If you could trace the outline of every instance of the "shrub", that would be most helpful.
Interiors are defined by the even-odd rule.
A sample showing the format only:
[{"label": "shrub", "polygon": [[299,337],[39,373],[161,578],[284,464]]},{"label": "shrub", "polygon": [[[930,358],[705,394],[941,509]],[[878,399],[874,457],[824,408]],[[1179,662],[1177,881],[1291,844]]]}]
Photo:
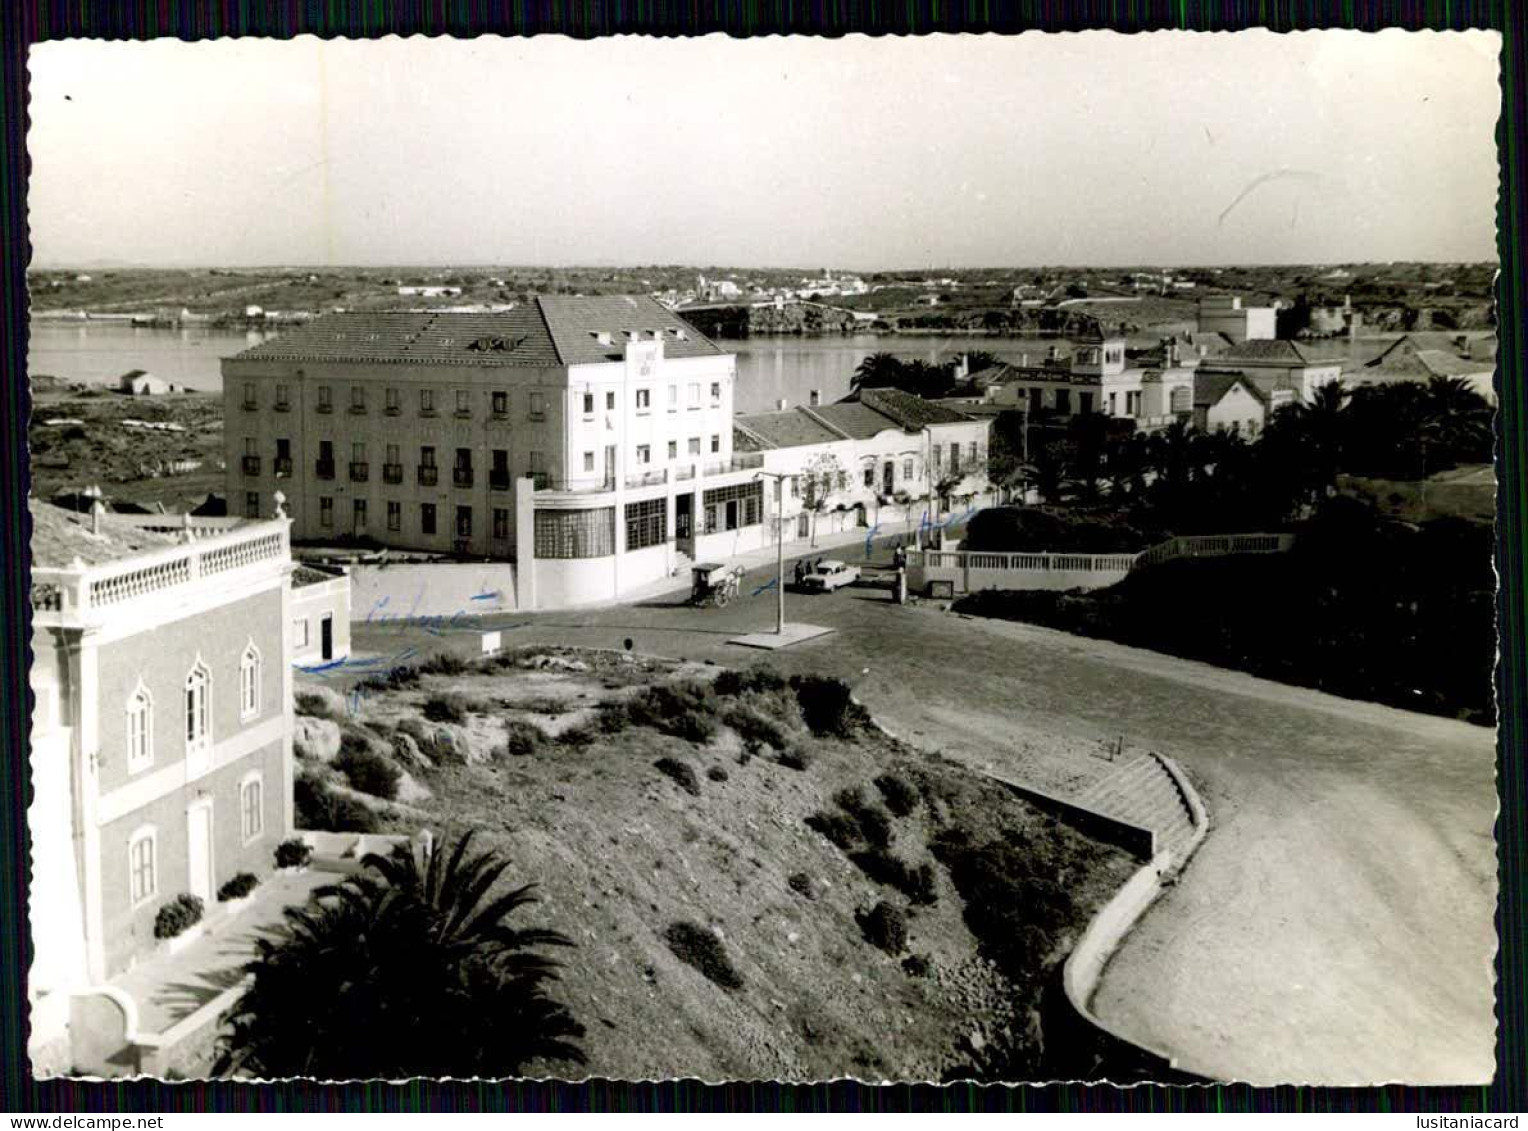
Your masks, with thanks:
[{"label": "shrub", "polygon": [[608,735],[618,734],[623,731],[631,720],[624,704],[620,703],[607,703],[601,705],[595,716],[594,723],[595,727],[601,734]]},{"label": "shrub", "polygon": [[721,941],[710,931],[688,922],[677,922],[670,925],[665,932],[665,941],[675,956],[698,971],[715,984],[728,991],[736,991],[742,987],[743,979],[731,963]]},{"label": "shrub", "polygon": [[439,652],[432,655],[418,666],[421,673],[449,676],[461,675],[468,670],[469,664],[459,657],[449,652]]},{"label": "shrub", "polygon": [[540,728],[525,720],[511,719],[506,722],[506,755],[519,757],[533,755],[540,749],[546,738]]},{"label": "shrub", "polygon": [[924,956],[913,954],[906,957],[902,963],[903,970],[911,977],[923,978],[927,976],[931,968],[931,964],[928,958]]},{"label": "shrub", "polygon": [[734,730],[745,743],[770,746],[776,749],[783,749],[788,743],[788,737],[783,727],[757,710],[747,706],[736,705],[727,709],[723,717],[723,722]]},{"label": "shrub", "polygon": [[884,811],[866,802],[858,788],[845,788],[835,795],[835,801],[844,811],[854,818],[864,839],[874,848],[883,849],[890,845],[892,834],[890,820]]},{"label": "shrub", "polygon": [[247,872],[241,872],[234,876],[221,886],[217,893],[217,897],[220,903],[242,898],[254,890],[259,885],[259,880],[254,874]]},{"label": "shrub", "polygon": [[815,887],[809,875],[804,872],[798,872],[793,874],[788,878],[787,882],[790,889],[810,900],[815,899],[816,895]]},{"label": "shrub", "polygon": [[711,781],[722,782],[729,780],[729,774],[725,769],[719,766],[712,766],[707,771],[707,776]]},{"label": "shrub", "polygon": [[391,692],[416,687],[420,682],[421,676],[416,668],[406,665],[399,665],[386,671],[368,676],[356,684],[356,688],[364,692]]},{"label": "shrub", "polygon": [[656,761],[653,766],[674,781],[683,789],[692,795],[698,796],[701,792],[699,782],[691,765],[666,757]]},{"label": "shrub", "polygon": [[431,722],[462,724],[468,720],[468,706],[466,700],[458,694],[451,693],[444,695],[433,695],[423,704],[422,715]]},{"label": "shrub", "polygon": [[804,822],[808,827],[817,832],[843,851],[849,851],[858,845],[860,838],[859,824],[846,814],[829,811],[820,811],[807,816]]},{"label": "shrub", "polygon": [[898,890],[916,905],[931,905],[937,901],[937,890],[932,866],[926,862],[916,867],[911,866],[877,846],[871,850],[850,853],[850,859],[871,880]]},{"label": "shrub", "polygon": [[592,745],[597,741],[598,736],[594,728],[587,723],[580,722],[565,728],[557,734],[557,741],[560,745],[575,748],[584,748]]},{"label": "shrub", "polygon": [[856,919],[866,940],[891,955],[898,955],[906,948],[907,934],[905,912],[885,901],[880,901],[868,912],[856,912]]},{"label": "shrub", "polygon": [[774,693],[787,687],[787,680],[772,668],[757,666],[744,671],[725,669],[720,672],[713,684],[716,693],[721,696],[734,697],[754,692]]},{"label": "shrub", "polygon": [[277,847],[274,855],[276,868],[294,868],[306,866],[312,856],[312,848],[300,839],[296,838],[291,838],[281,842]]},{"label": "shrub", "polygon": [[331,700],[326,695],[313,692],[299,691],[294,694],[295,714],[343,722],[344,711],[336,711]]},{"label": "shrub", "polygon": [[629,722],[698,743],[709,741],[717,731],[717,705],[715,695],[708,684],[698,681],[678,681],[654,686],[635,696],[626,703]]},{"label": "shrub", "polygon": [[294,801],[299,823],[305,828],[315,830],[364,833],[379,832],[381,822],[371,810],[353,799],[335,794],[324,782],[307,776],[296,778],[294,785]]},{"label": "shrub", "polygon": [[402,772],[388,759],[347,735],[333,764],[347,779],[353,787],[366,793],[389,800],[397,797]]},{"label": "shrub", "polygon": [[1075,910],[1069,889],[1057,881],[1044,856],[1029,845],[1002,840],[975,842],[959,827],[943,830],[930,845],[936,858],[945,865],[964,902],[963,920],[1004,973],[1012,977],[1033,977],[1035,965],[1045,960],[1052,939],[1074,920]]},{"label": "shrub", "polygon": [[798,771],[806,771],[812,763],[813,758],[809,751],[800,746],[792,746],[780,752],[777,759],[778,763],[783,766]]},{"label": "shrub", "polygon": [[887,807],[896,817],[905,817],[912,813],[916,807],[919,795],[905,780],[887,772],[874,779],[874,783],[884,798]]},{"label": "shrub", "polygon": [[203,901],[198,897],[189,893],[180,893],[170,902],[161,907],[156,916],[154,930],[155,937],[159,939],[169,939],[178,936],[202,919],[204,911]]},{"label": "shrub", "polygon": [[804,722],[813,733],[820,736],[849,737],[869,718],[863,708],[853,701],[851,690],[845,682],[838,678],[807,675],[791,676],[791,685],[795,692]]}]

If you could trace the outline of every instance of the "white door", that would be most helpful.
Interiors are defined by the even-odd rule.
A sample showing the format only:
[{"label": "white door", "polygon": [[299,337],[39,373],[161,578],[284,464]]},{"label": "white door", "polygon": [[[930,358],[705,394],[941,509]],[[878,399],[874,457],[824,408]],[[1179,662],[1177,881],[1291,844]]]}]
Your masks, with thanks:
[{"label": "white door", "polygon": [[190,806],[187,811],[188,831],[188,891],[202,899],[205,905],[211,906],[213,891],[213,850],[212,831],[213,811],[210,801]]}]

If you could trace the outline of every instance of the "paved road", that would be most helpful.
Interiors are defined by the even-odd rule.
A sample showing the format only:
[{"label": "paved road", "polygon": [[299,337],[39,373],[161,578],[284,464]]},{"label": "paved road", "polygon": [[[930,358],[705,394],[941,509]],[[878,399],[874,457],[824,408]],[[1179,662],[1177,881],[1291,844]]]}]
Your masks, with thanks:
[{"label": "paved road", "polygon": [[[762,569],[746,577],[741,601],[725,610],[689,610],[678,594],[619,609],[504,616],[505,643],[550,642],[616,648],[732,663],[768,658],[783,669],[839,673],[895,732],[955,756],[1023,772],[1022,746],[1123,738],[1176,756],[1201,784],[1215,829],[1175,889],[1148,914],[1107,970],[1095,1006],[1123,1031],[1177,1051],[1185,1068],[1224,1079],[1334,1084],[1475,1082],[1489,1079],[1494,1063],[1491,961],[1495,946],[1494,749],[1490,731],[1276,684],[1192,662],[1028,626],[962,618],[931,606],[895,607],[882,592],[854,589],[820,597],[788,596],[788,615],[837,628],[834,634],[779,653],[750,652],[725,643],[739,631],[773,627],[774,594]],[[356,626],[355,648],[391,654],[404,647],[475,647],[476,638],[434,639],[417,630]]]}]

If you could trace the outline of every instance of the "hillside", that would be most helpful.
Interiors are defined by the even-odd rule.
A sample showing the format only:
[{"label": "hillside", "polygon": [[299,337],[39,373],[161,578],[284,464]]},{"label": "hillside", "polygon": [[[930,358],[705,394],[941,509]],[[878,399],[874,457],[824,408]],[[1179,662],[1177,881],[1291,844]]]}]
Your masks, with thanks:
[{"label": "hillside", "polygon": [[[1057,968],[1092,914],[1136,866],[1128,857],[1051,820],[985,778],[894,741],[863,718],[841,683],[809,680],[795,688],[768,672],[744,675],[624,656],[541,650],[469,666],[444,655],[415,670],[362,682],[359,694],[299,693],[302,710],[323,716],[300,719],[300,823],[412,831],[423,826],[454,834],[473,828],[512,858],[512,880],[539,882],[541,901],[526,918],[575,938],[556,993],[586,1027],[587,1073],[621,1078],[828,1079],[1031,1078],[1070,1071],[1064,1058],[1084,1051],[1069,1041],[1044,1042]],[[394,805],[360,794],[357,784],[386,794],[396,769],[407,769]]]}]

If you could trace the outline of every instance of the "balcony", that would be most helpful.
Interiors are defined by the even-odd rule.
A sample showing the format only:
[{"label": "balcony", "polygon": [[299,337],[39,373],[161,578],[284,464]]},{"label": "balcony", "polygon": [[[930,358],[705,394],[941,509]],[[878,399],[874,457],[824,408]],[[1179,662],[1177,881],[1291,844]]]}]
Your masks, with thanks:
[{"label": "balcony", "polygon": [[642,487],[661,484],[667,482],[667,470],[660,469],[627,476],[624,484],[629,488]]},{"label": "balcony", "polygon": [[419,414],[420,417],[425,418],[436,418],[438,415],[437,411],[432,407],[421,407]]},{"label": "balcony", "polygon": [[369,476],[369,463],[365,462],[351,462],[349,465],[349,476],[351,481],[356,482],[364,482],[368,480]]},{"label": "balcony", "polygon": [[737,471],[756,470],[763,467],[763,453],[736,454],[728,459],[712,460],[704,464],[703,470],[705,475],[714,475]]},{"label": "balcony", "polygon": [[241,402],[241,407],[244,411],[251,412],[255,411],[259,407],[256,401],[252,399],[246,399]]},{"label": "balcony", "polygon": [[388,416],[397,416],[401,415],[401,408],[397,405],[387,405],[384,410],[384,414]]},{"label": "balcony", "polygon": [[470,420],[472,416],[472,413],[470,409],[457,408],[454,413],[455,418],[461,420]]},{"label": "balcony", "polygon": [[530,411],[528,414],[528,419],[534,422],[538,422],[545,421],[547,417],[545,411]]},{"label": "balcony", "polygon": [[333,405],[329,402],[320,401],[316,407],[316,411],[321,414],[332,414],[333,410]]},{"label": "balcony", "polygon": [[335,461],[331,459],[330,460],[318,459],[315,464],[315,474],[318,479],[323,480],[332,480],[335,476]]},{"label": "balcony", "polygon": [[287,457],[276,457],[274,461],[274,470],[276,478],[282,478],[291,477],[293,470],[293,462],[291,458]]},{"label": "balcony", "polygon": [[421,466],[417,468],[417,479],[419,484],[423,486],[435,486],[438,482],[438,468],[434,466]]},{"label": "balcony", "polygon": [[383,464],[383,482],[390,484],[401,484],[403,480],[403,468],[401,464],[389,463]]},{"label": "balcony", "polygon": [[453,467],[453,484],[457,487],[467,488],[472,486],[474,481],[473,469],[470,467]]},{"label": "balcony", "polygon": [[359,405],[353,404],[349,407],[348,411],[350,415],[364,415],[368,412],[364,404]]},{"label": "balcony", "polygon": [[489,485],[492,490],[509,490],[511,477],[508,469],[492,469],[489,474]]},{"label": "balcony", "polygon": [[261,471],[261,459],[257,456],[246,455],[241,458],[241,468],[244,475],[249,476],[258,476]]},{"label": "balcony", "polygon": [[559,479],[553,478],[549,472],[529,472],[525,477],[532,480],[537,491],[549,490],[568,493],[578,493],[587,494],[609,492],[615,490],[615,480],[613,476],[594,476]]},{"label": "balcony", "polygon": [[274,403],[273,408],[275,412],[284,413],[291,411],[291,402],[283,400],[279,400]]}]

